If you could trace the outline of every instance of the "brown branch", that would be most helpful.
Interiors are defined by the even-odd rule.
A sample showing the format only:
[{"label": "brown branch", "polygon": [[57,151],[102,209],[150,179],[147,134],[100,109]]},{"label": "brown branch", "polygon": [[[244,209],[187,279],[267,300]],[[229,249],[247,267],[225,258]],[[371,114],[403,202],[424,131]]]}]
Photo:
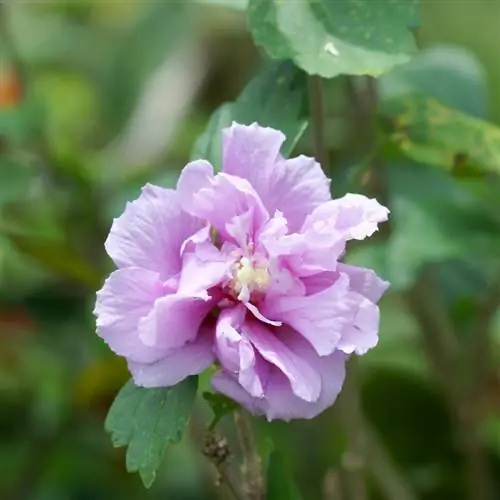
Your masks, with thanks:
[{"label": "brown branch", "polygon": [[234,418],[237,431],[243,456],[242,473],[243,471],[244,490],[248,500],[264,500],[264,484],[263,480],[261,459],[258,451],[252,424],[248,413],[243,410],[239,410],[234,413]]}]

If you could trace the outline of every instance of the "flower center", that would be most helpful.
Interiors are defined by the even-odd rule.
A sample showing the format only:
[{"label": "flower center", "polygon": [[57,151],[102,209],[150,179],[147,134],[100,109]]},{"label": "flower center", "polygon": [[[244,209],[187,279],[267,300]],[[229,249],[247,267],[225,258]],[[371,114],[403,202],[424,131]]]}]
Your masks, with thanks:
[{"label": "flower center", "polygon": [[233,269],[233,278],[230,284],[231,288],[239,300],[249,300],[251,293],[255,291],[264,292],[269,284],[271,279],[270,275],[266,266],[256,265],[247,257],[242,257],[238,263],[236,263]]}]

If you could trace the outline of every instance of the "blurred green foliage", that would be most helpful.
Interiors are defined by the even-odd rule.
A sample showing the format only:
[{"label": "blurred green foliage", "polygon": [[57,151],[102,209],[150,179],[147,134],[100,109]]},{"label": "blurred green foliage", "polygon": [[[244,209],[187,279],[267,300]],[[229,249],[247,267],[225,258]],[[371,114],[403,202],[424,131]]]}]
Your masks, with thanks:
[{"label": "blurred green foliage", "polygon": [[[147,181],[173,187],[179,170],[191,157],[206,156],[218,165],[221,157],[212,140],[229,121],[252,121],[257,108],[262,123],[284,129],[289,137],[286,151],[313,154],[309,130],[305,132],[307,111],[305,89],[296,82],[305,76],[290,65],[263,60],[252,42],[243,13],[247,2],[228,1],[172,2],[95,2],[62,0],[2,5],[0,36],[0,471],[0,498],[20,500],[199,499],[224,497],[226,491],[216,487],[214,470],[200,452],[201,433],[213,416],[205,401],[197,402],[195,417],[181,444],[168,450],[153,488],[145,492],[136,476],[125,473],[125,450],[113,449],[102,425],[115,395],[128,378],[126,366],[97,338],[92,314],[95,292],[111,267],[102,247],[112,220]],[[436,372],[427,318],[409,305],[421,277],[426,273],[432,277],[424,289],[431,303],[441,305],[454,327],[459,361],[453,374],[467,389],[470,380],[482,377],[471,397],[493,485],[492,498],[500,498],[500,378],[497,366],[500,322],[494,320],[497,308],[486,301],[499,276],[500,224],[499,178],[500,68],[497,62],[499,2],[423,2],[418,44],[427,50],[378,80],[377,149],[365,151],[365,131],[374,121],[357,112],[342,77],[328,84],[328,132],[334,193],[369,190],[378,177],[386,180],[383,193],[392,212],[388,236],[352,249],[346,259],[375,269],[392,283],[391,293],[383,300],[380,345],[360,360],[361,396],[364,416],[398,470],[420,500],[466,499],[466,462],[455,416],[450,412],[446,384]],[[337,405],[313,422],[258,424],[263,447],[271,435],[278,451],[271,454],[269,499],[295,498],[292,487],[279,481],[289,468],[304,499],[330,499],[328,482],[342,467],[346,441]],[[370,467],[366,467],[371,499],[387,499],[387,489]],[[486,352],[476,345],[482,316],[493,320]],[[235,430],[226,416],[219,426],[232,439]],[[286,72],[278,90],[273,86],[277,70]],[[482,352],[484,357],[468,362],[472,352]]]}]

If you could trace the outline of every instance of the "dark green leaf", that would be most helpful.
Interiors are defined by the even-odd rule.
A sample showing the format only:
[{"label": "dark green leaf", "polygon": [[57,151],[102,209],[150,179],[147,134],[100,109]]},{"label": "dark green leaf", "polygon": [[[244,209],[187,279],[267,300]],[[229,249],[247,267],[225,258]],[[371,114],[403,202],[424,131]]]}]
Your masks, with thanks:
[{"label": "dark green leaf", "polygon": [[382,114],[393,141],[397,143],[405,155],[419,162],[443,167],[454,171],[466,168],[475,169],[480,171],[500,173],[500,128],[488,122],[468,116],[460,111],[448,108],[437,100],[420,95],[409,95],[386,102],[382,110]]},{"label": "dark green leaf", "polygon": [[180,441],[186,428],[194,403],[197,390],[197,377],[190,377],[171,388],[148,389],[137,387],[131,380],[124,386],[117,396],[111,407],[105,423],[105,428],[111,435],[112,442],[115,447],[127,446],[126,463],[128,472],[139,472],[145,486],[150,487],[154,480],[166,448],[168,444],[174,444]]},{"label": "dark green leaf", "polygon": [[300,500],[301,496],[286,466],[283,456],[278,451],[273,451],[270,456],[267,474],[267,489],[266,500]]},{"label": "dark green leaf", "polygon": [[248,11],[249,25],[257,44],[262,46],[273,59],[291,59],[308,73],[330,78],[343,74],[380,76],[396,65],[407,62],[416,50],[415,40],[409,28],[415,26],[418,21],[417,0],[388,0],[376,2],[365,0],[297,0],[288,2],[280,0],[250,0]]},{"label": "dark green leaf", "polygon": [[217,168],[221,168],[221,130],[229,125],[234,121],[241,124],[251,124],[255,122],[262,126],[268,126],[282,131],[287,138],[282,148],[282,153],[285,157],[289,156],[297,142],[307,127],[306,109],[307,97],[307,88],[306,75],[295,67],[292,63],[287,61],[280,63],[269,63],[262,70],[244,89],[238,99],[233,103],[227,103],[218,108],[212,116],[205,132],[196,142],[191,155],[192,159],[206,158]]},{"label": "dark green leaf", "polygon": [[211,408],[214,414],[214,418],[209,427],[210,430],[213,430],[220,420],[223,417],[239,408],[239,404],[232,400],[222,394],[218,393],[217,394],[208,392],[204,392],[203,397],[207,402]]}]

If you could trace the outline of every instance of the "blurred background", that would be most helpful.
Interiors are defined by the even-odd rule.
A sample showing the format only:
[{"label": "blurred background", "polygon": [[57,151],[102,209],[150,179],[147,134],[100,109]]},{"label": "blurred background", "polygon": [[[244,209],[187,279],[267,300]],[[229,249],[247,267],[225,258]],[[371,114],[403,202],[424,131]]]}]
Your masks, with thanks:
[{"label": "blurred background", "polygon": [[[216,488],[214,470],[200,452],[200,434],[211,413],[201,400],[192,427],[181,444],[169,450],[155,485],[146,491],[137,476],[125,472],[123,449],[114,450],[103,426],[111,401],[128,377],[124,362],[113,355],[95,334],[93,310],[95,293],[112,267],[102,247],[111,222],[147,181],[171,187],[213,111],[224,102],[234,100],[264,62],[247,31],[242,0],[210,2],[44,0],[25,2],[21,0],[0,4],[0,496],[3,500],[193,499],[225,498],[225,492]],[[343,401],[314,421],[270,424],[259,420],[259,434],[272,437],[286,459],[304,499],[344,500],[337,487],[338,470],[349,467],[345,452],[363,429],[367,482],[372,499],[407,500],[472,500],[474,487],[500,500],[500,373],[496,362],[500,337],[499,299],[500,263],[500,188],[496,175],[458,175],[395,154],[378,160],[386,175],[385,195],[393,216],[385,243],[366,244],[354,249],[347,259],[374,268],[394,285],[383,302],[380,345],[356,363],[357,380]],[[380,102],[411,89],[429,93],[452,108],[500,125],[500,66],[498,62],[500,2],[477,0],[473,2],[422,2],[422,26],[417,35],[422,52],[409,66],[383,77],[378,88]],[[366,151],[353,114],[353,105],[340,80],[327,85],[329,116],[327,132],[334,171],[333,194],[365,189],[366,177],[352,174]],[[307,132],[297,147],[297,153],[313,154]],[[349,413],[361,403],[362,423],[349,421]],[[499,147],[491,154],[500,165]],[[231,421],[223,423],[231,434]]]}]

